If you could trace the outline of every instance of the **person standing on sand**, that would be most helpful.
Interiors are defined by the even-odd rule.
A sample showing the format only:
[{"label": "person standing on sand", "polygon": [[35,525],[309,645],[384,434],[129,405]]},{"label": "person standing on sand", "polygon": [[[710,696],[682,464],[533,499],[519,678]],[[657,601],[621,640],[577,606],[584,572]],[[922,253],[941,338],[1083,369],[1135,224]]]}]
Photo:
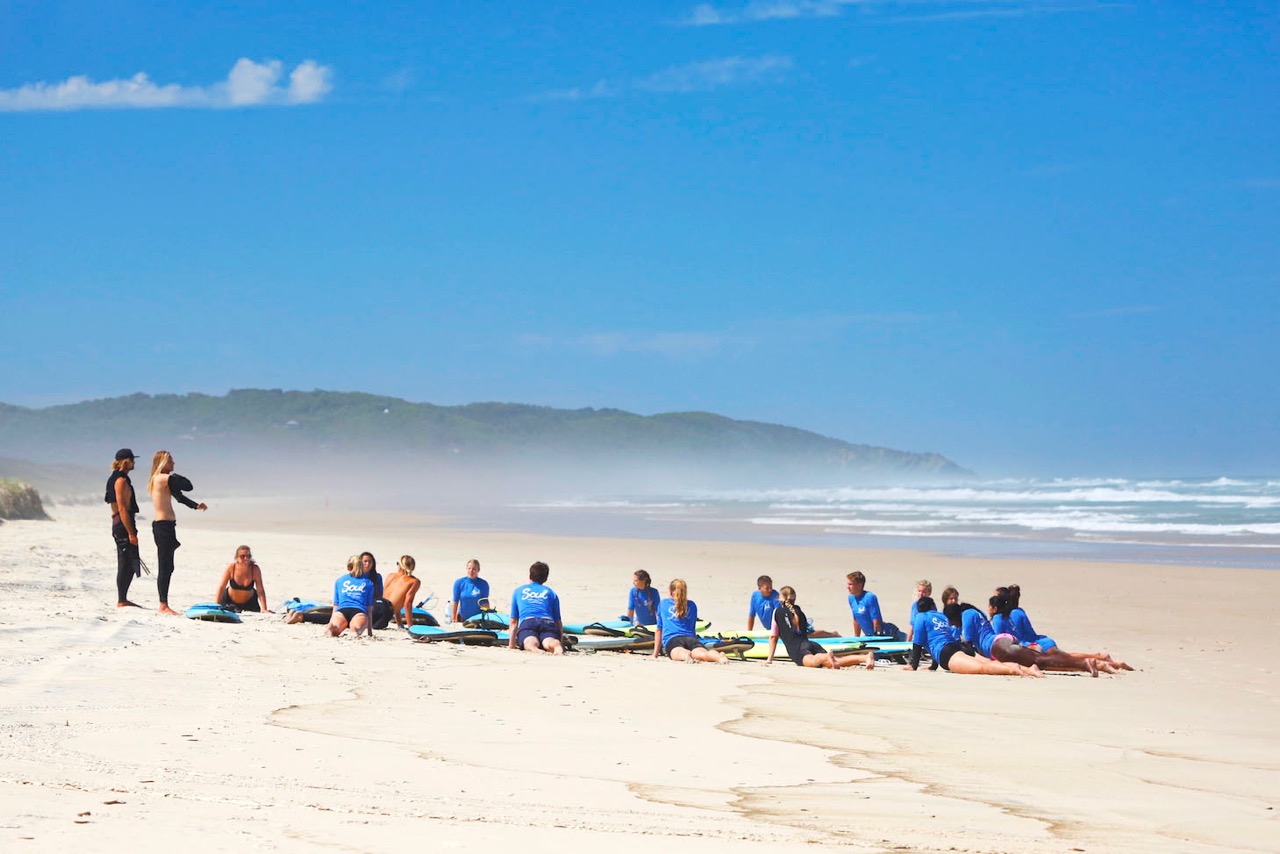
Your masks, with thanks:
[{"label": "person standing on sand", "polygon": [[174,568],[174,553],[181,544],[176,538],[176,515],[173,508],[173,499],[190,508],[202,511],[208,510],[204,503],[197,503],[183,493],[193,488],[191,481],[179,474],[174,473],[174,459],[168,450],[158,450],[154,456],[148,486],[155,514],[152,525],[153,535],[157,550],[157,586],[159,598],[158,613],[173,615],[178,614],[168,605],[168,595],[171,578]]},{"label": "person standing on sand", "polygon": [[397,570],[385,579],[384,590],[385,600],[389,603],[399,628],[406,628],[413,625],[413,601],[416,597],[421,585],[420,579],[415,577],[416,561],[411,555],[403,555],[398,561]]},{"label": "person standing on sand", "polygon": [[134,490],[128,474],[135,466],[135,455],[130,448],[122,448],[117,451],[107,483],[104,497],[111,510],[112,534],[117,550],[117,577],[118,607],[139,607],[127,598],[128,590],[133,578],[141,573],[136,523],[136,516],[139,510]]}]

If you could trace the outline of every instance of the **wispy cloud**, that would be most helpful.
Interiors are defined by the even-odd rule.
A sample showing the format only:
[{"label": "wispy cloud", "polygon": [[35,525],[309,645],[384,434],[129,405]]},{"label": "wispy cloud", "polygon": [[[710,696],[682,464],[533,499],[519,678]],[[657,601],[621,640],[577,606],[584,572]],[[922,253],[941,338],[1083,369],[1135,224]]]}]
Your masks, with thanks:
[{"label": "wispy cloud", "polygon": [[587,88],[575,87],[548,91],[531,96],[529,100],[540,101],[585,101],[616,97],[622,92],[619,88],[605,80],[599,80],[593,85]]},{"label": "wispy cloud", "polygon": [[695,27],[729,25],[772,21],[842,17],[849,8],[895,21],[932,21],[992,17],[1019,17],[1036,14],[1083,11],[1103,8],[1117,4],[1086,0],[961,0],[753,0],[745,3],[722,4],[702,3],[674,22],[680,26]]},{"label": "wispy cloud", "polygon": [[1105,308],[1089,311],[1073,313],[1066,316],[1071,320],[1083,320],[1112,318],[1155,314],[1161,311],[1160,307],[1147,305],[1124,306]]},{"label": "wispy cloud", "polygon": [[636,88],[652,91],[681,93],[707,91],[734,85],[763,82],[780,79],[792,68],[793,63],[789,57],[777,55],[768,55],[760,57],[733,57],[672,67],[656,73],[636,82]]},{"label": "wispy cloud", "polygon": [[759,84],[780,81],[793,68],[793,60],[780,54],[754,57],[735,56],[669,67],[649,75],[621,82],[602,80],[587,88],[576,87],[542,92],[529,97],[533,101],[584,101],[620,97],[632,92],[678,93],[682,94],[704,92],[739,85]]},{"label": "wispy cloud", "polygon": [[142,71],[129,78],[96,82],[85,76],[74,76],[58,83],[38,82],[11,89],[0,89],[0,112],[49,111],[68,111],[90,109],[226,108],[303,105],[321,101],[332,89],[332,70],[311,60],[300,62],[283,81],[284,65],[276,59],[260,63],[243,57],[233,66],[226,79],[206,86],[184,86],[177,84],[158,84]]}]

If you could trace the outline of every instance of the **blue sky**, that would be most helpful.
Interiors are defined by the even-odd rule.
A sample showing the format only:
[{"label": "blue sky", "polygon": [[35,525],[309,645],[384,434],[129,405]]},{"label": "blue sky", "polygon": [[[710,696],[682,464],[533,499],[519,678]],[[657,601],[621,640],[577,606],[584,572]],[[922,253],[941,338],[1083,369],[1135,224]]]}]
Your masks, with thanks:
[{"label": "blue sky", "polygon": [[9,3],[0,8],[0,306],[0,401],[35,406],[142,391],[221,393],[237,387],[361,390],[444,404],[499,400],[657,412],[695,409],[795,425],[852,441],[939,452],[987,474],[1260,474],[1280,472],[1280,402],[1270,375],[1280,363],[1280,20],[1273,4],[763,0],[745,3],[240,3],[189,9],[158,3]]}]

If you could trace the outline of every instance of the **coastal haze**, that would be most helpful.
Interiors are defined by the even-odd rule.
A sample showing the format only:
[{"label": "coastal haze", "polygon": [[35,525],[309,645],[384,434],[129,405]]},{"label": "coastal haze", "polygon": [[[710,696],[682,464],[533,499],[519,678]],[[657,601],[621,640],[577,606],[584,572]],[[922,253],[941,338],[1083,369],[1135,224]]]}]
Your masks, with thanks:
[{"label": "coastal haze", "polygon": [[[677,853],[1272,854],[1280,837],[1280,669],[1258,640],[1274,637],[1280,588],[1280,405],[1265,368],[1280,363],[1280,82],[1274,10],[1263,5],[1043,0],[658,0],[649,3],[313,3],[0,5],[0,517],[0,851],[344,850],[512,848],[532,853],[639,847]],[[886,620],[906,629],[920,581],[984,609],[996,587],[1017,583],[1035,627],[1082,660],[1131,664],[1024,678],[912,669],[894,660],[836,671],[757,661],[680,665],[650,651],[549,654],[415,641],[394,625],[359,639],[279,619],[287,599],[330,603],[350,556],[369,550],[387,576],[401,554],[415,557],[419,604],[447,623],[454,582],[476,558],[500,609],[543,560],[567,621],[617,619],[642,567],[664,596],[680,578],[713,633],[742,636],[759,576],[789,587],[816,630],[853,632],[848,574],[864,572]],[[178,506],[173,584],[119,572],[102,486],[119,447],[135,450],[140,492],[156,449],[171,450],[206,512]],[[269,612],[215,624],[168,614],[223,597],[223,574],[241,544],[251,549]],[[138,530],[142,559],[159,567],[146,494]]]}]

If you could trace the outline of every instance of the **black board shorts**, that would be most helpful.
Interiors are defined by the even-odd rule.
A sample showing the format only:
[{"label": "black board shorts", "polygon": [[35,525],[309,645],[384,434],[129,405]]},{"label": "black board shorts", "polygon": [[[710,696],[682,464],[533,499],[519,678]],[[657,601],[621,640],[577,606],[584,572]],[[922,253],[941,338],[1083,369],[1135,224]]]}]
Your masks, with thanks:
[{"label": "black board shorts", "polygon": [[674,649],[680,648],[692,651],[703,647],[696,637],[689,636],[679,636],[667,640],[664,644],[664,654],[669,657]]},{"label": "black board shorts", "polygon": [[947,643],[940,651],[938,662],[941,667],[945,670],[950,670],[949,663],[953,655],[958,653],[962,653],[971,657],[976,656],[976,651],[972,645],[965,641]]}]

